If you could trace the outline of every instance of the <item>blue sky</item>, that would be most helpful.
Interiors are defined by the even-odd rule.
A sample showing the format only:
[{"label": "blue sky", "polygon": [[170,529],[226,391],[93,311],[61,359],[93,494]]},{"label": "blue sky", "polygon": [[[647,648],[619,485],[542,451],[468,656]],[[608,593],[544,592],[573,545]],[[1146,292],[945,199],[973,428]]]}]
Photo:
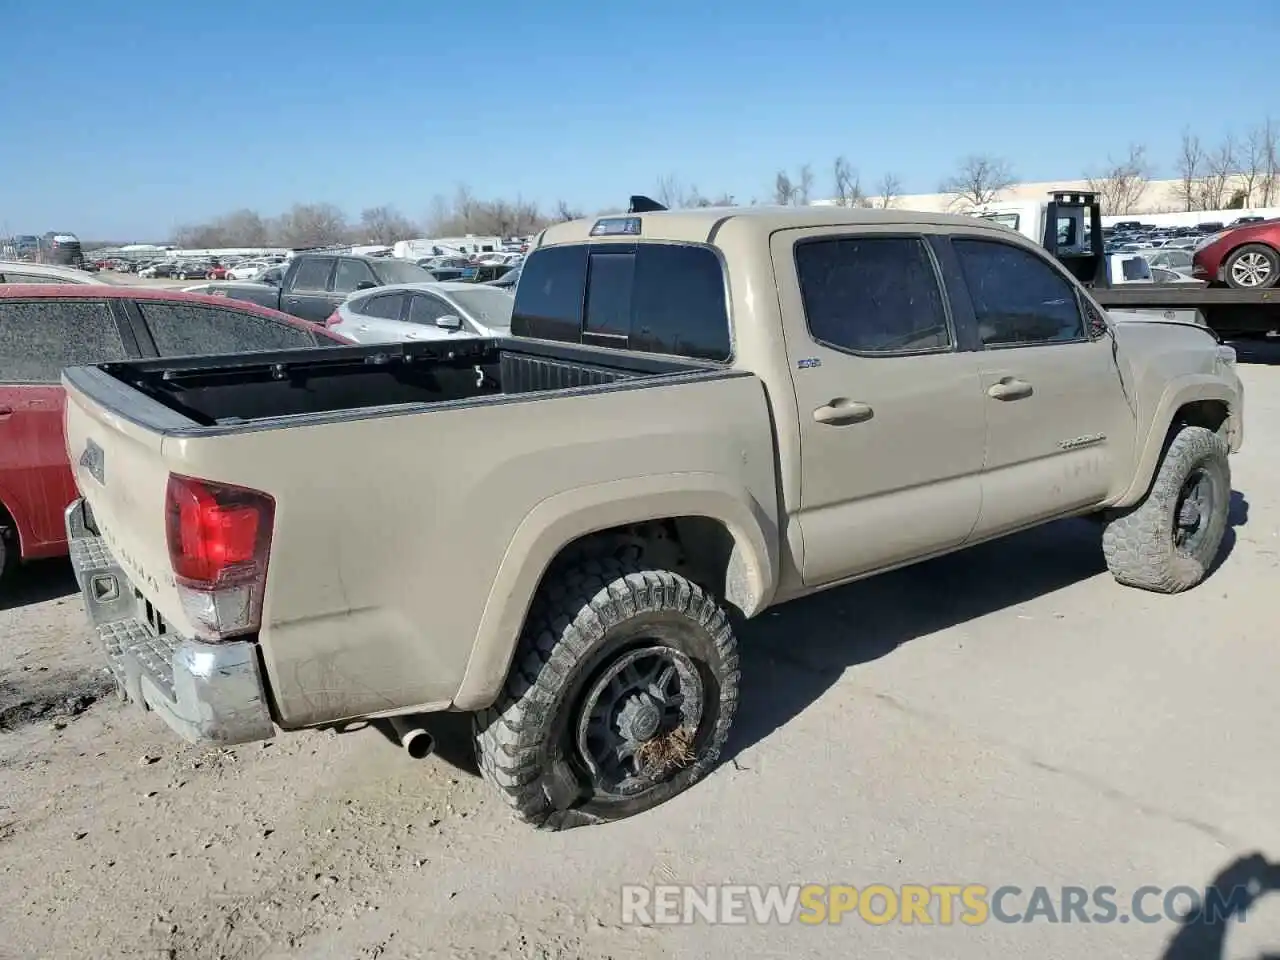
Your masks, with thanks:
[{"label": "blue sky", "polygon": [[1280,108],[1274,72],[1280,32],[1276,18],[1217,18],[1212,6],[1180,0],[1159,3],[900,0],[894,3],[559,0],[439,4],[408,0],[351,0],[79,3],[7,0],[0,27],[0,230],[30,233],[69,228],[85,238],[160,239],[177,223],[199,221],[242,206],[273,216],[296,202],[331,201],[352,214],[384,202],[422,219],[435,196],[466,182],[478,196],[522,196],[551,206],[559,197],[586,211],[616,205],[670,173],[708,193],[767,199],[776,170],[813,163],[818,193],[829,193],[831,161],[848,155],[869,185],[891,170],[909,192],[932,192],[963,155],[981,152],[1006,157],[1021,180],[1073,178],[1141,141],[1163,175],[1172,176],[1181,130],[1189,125],[1207,140],[1246,130]]}]

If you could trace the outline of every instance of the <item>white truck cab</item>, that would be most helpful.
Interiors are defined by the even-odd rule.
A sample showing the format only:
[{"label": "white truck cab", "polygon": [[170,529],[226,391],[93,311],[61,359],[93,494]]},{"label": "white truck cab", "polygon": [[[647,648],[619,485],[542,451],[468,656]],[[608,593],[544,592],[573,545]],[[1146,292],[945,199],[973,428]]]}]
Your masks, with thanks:
[{"label": "white truck cab", "polygon": [[[1003,225],[1048,248],[1050,201],[1030,202],[989,203],[971,211],[974,216]],[[1056,256],[1085,257],[1093,253],[1092,238],[1093,223],[1088,206],[1055,205],[1052,213]],[[1108,280],[1111,285],[1154,282],[1150,265],[1141,253],[1104,253]]]}]

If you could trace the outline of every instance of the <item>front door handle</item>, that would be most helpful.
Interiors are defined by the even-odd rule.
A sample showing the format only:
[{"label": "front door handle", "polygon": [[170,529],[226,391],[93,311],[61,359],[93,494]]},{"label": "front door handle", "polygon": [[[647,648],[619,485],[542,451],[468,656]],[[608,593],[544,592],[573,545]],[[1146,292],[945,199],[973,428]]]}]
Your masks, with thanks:
[{"label": "front door handle", "polygon": [[813,417],[816,422],[833,425],[842,425],[862,422],[871,419],[875,413],[868,404],[844,398],[837,398],[813,411]]},{"label": "front door handle", "polygon": [[1034,389],[1030,383],[1013,377],[1006,377],[993,384],[987,389],[987,393],[990,397],[1004,401],[1021,399],[1032,395]]},{"label": "front door handle", "polygon": [[13,408],[10,406],[0,406],[0,420],[5,420],[12,416],[13,412]]}]

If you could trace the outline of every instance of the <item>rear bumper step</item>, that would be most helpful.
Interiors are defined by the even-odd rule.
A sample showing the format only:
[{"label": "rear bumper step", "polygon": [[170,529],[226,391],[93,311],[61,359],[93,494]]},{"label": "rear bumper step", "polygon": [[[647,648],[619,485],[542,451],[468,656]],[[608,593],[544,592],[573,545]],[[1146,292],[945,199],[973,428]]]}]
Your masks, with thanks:
[{"label": "rear bumper step", "polygon": [[190,640],[169,631],[141,597],[93,527],[84,500],[78,499],[67,508],[65,515],[71,559],[89,621],[95,626],[111,672],[123,697],[158,713],[168,726],[190,743],[238,743],[271,738],[274,733],[255,642],[243,641],[208,643]]}]

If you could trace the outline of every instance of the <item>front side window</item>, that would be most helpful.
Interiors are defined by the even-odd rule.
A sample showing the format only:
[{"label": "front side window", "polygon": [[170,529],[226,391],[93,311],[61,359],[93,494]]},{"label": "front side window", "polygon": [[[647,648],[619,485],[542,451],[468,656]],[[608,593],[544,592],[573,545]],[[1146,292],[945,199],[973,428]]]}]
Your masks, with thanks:
[{"label": "front side window", "polygon": [[456,313],[448,304],[436,297],[424,294],[414,295],[410,305],[409,322],[424,325],[434,325],[440,317]]},{"label": "front side window", "polygon": [[1031,251],[1007,243],[982,239],[957,238],[952,241],[975,311],[980,337],[985,346],[1050,344],[1084,339],[1085,333],[1075,289],[1057,270]]},{"label": "front side window", "polygon": [[102,301],[41,299],[32,301],[0,301],[0,382],[17,383],[58,383],[64,367],[92,364],[126,359],[127,354],[109,305]]},{"label": "front side window", "polygon": [[138,307],[161,356],[194,356],[315,347],[318,341],[311,332],[247,312],[174,302],[158,301],[138,301]]},{"label": "front side window", "polygon": [[796,246],[796,266],[807,323],[812,337],[828,346],[861,354],[894,354],[950,350],[952,340],[936,270],[923,239],[916,237],[853,237],[804,241]]},{"label": "front side window", "polygon": [[369,298],[354,307],[356,313],[367,316],[390,320],[399,320],[404,298],[404,294],[388,294]]},{"label": "front side window", "polygon": [[360,283],[377,284],[376,278],[368,265],[362,261],[350,259],[343,259],[338,262],[337,270],[335,275],[333,292],[339,294],[350,294],[358,289]]}]

